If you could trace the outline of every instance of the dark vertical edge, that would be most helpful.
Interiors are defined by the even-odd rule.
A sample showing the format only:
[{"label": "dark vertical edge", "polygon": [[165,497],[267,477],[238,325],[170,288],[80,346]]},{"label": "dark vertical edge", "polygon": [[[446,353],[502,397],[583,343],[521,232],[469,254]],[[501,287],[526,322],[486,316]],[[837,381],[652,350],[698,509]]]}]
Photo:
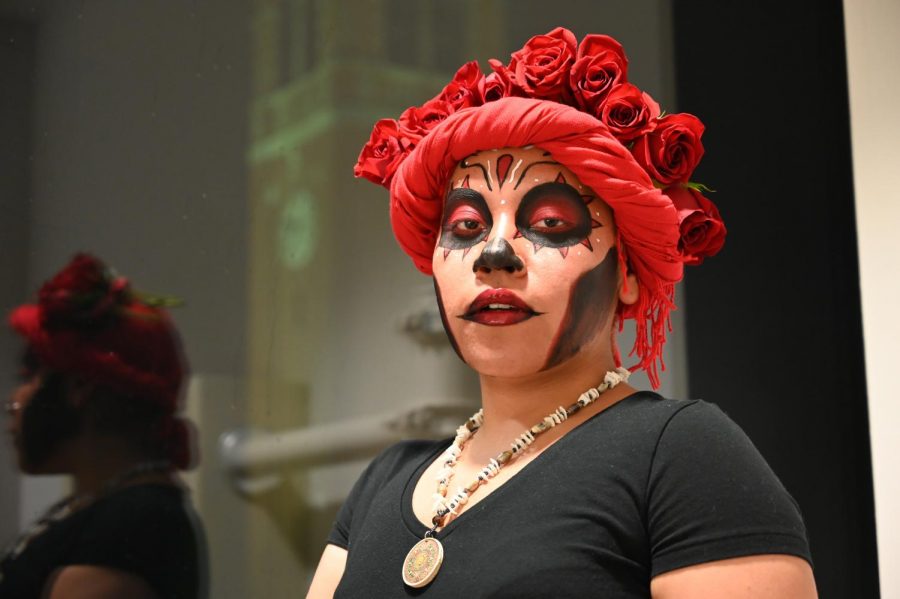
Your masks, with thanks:
[{"label": "dark vertical edge", "polygon": [[[30,204],[32,192],[32,170],[34,83],[36,68],[36,25],[28,20],[2,16],[0,20],[0,236],[0,345],[0,397],[7,398],[16,382],[20,342],[6,324],[6,318],[11,308],[27,299],[27,287],[29,256]],[[19,531],[19,475],[15,468],[12,444],[4,437],[0,450],[0,542],[8,542]]]},{"label": "dark vertical edge", "polygon": [[747,431],[802,508],[809,533],[821,597],[879,597],[878,578],[849,127],[849,116],[842,4],[839,0],[786,3],[673,2],[678,109],[699,115],[707,126],[705,159],[694,178],[719,191],[711,196],[721,210],[730,232],[722,254],[686,273],[687,335],[691,394],[718,403]]}]

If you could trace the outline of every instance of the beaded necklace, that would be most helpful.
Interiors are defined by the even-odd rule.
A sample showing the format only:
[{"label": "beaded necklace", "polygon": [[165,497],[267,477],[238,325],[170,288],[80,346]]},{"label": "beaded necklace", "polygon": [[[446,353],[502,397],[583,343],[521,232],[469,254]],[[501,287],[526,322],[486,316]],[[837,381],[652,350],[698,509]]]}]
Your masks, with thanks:
[{"label": "beaded necklace", "polygon": [[442,465],[436,476],[437,488],[434,498],[432,526],[408,553],[404,561],[402,572],[404,584],[414,588],[420,588],[429,584],[436,576],[443,562],[443,546],[434,535],[437,529],[442,526],[449,515],[458,515],[458,509],[467,503],[470,496],[533,443],[536,437],[567,420],[571,416],[592,403],[604,392],[628,380],[631,371],[620,367],[606,373],[603,381],[598,387],[589,389],[582,394],[575,403],[566,408],[561,406],[513,440],[510,447],[489,460],[469,485],[458,487],[455,493],[448,498],[449,485],[454,475],[453,469],[466,443],[483,424],[483,410],[479,410],[463,425],[457,429],[455,438],[440,458]]}]

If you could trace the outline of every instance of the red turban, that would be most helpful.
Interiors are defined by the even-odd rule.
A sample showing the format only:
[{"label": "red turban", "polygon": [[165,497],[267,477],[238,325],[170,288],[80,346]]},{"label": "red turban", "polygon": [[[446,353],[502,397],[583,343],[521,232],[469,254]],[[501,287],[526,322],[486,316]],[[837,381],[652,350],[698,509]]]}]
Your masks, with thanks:
[{"label": "red turban", "polygon": [[182,469],[191,466],[191,437],[193,432],[189,423],[176,415],[180,405],[182,385],[187,369],[179,336],[167,312],[144,301],[131,291],[126,279],[115,276],[98,258],[85,254],[77,254],[69,264],[41,287],[37,303],[20,305],[9,314],[9,325],[23,337],[42,365],[53,371],[77,376],[89,382],[117,392],[128,398],[152,402],[162,408],[163,417],[158,435],[163,439],[173,465]]}]

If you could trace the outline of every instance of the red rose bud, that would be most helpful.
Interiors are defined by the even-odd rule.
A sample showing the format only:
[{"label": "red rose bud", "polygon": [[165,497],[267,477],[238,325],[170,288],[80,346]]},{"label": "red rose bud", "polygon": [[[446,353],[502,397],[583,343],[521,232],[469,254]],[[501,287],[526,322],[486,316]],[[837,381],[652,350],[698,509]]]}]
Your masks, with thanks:
[{"label": "red rose bud", "polygon": [[703,155],[704,149],[701,140],[704,127],[701,121],[692,115],[684,113],[666,115],[662,119],[657,119],[655,128],[648,134],[637,138],[632,149],[632,153],[641,166],[657,181],[664,185],[688,182],[693,172]]},{"label": "red rose bud", "polygon": [[454,112],[462,108],[481,105],[484,101],[482,93],[482,82],[484,78],[477,61],[470,61],[459,68],[453,79],[442,91],[437,98],[446,102],[451,106]]},{"label": "red rose bud", "polygon": [[420,107],[411,107],[402,113],[399,119],[401,130],[420,138],[425,136],[429,131],[455,111],[451,104],[443,100],[438,97],[430,100]]},{"label": "red rose bud", "polygon": [[715,255],[723,245],[727,232],[716,205],[694,189],[678,184],[665,189],[664,193],[671,199],[677,211],[680,230],[680,237],[678,248],[682,255],[684,263],[688,265],[700,265],[704,258]]},{"label": "red rose bud", "polygon": [[650,96],[631,84],[625,83],[614,88],[609,94],[602,106],[599,116],[600,120],[605,124],[619,141],[624,143],[632,140],[651,131],[655,126],[660,113],[660,107]]},{"label": "red rose bud", "polygon": [[482,81],[480,85],[480,90],[485,103],[498,100],[499,99],[506,96],[506,87],[503,81],[497,73],[489,73]]},{"label": "red rose bud", "polygon": [[570,71],[570,83],[577,105],[583,110],[595,115],[599,114],[599,107],[613,89],[620,84],[627,82],[627,60],[622,47],[618,42],[609,36],[593,34],[585,37],[579,45],[575,62]]},{"label": "red rose bud", "polygon": [[531,97],[571,103],[572,99],[572,92],[569,87],[569,79],[570,69],[575,60],[577,42],[573,33],[565,28],[559,27],[546,34],[532,37],[522,49],[513,53],[509,68],[514,75],[515,84],[519,86]]},{"label": "red rose bud", "polygon": [[402,161],[414,146],[417,139],[407,133],[401,131],[399,123],[392,119],[381,119],[375,125],[369,140],[362,149],[354,169],[354,176],[363,177],[377,184],[389,188],[391,179]]},{"label": "red rose bud", "polygon": [[480,91],[485,103],[497,100],[504,97],[521,97],[525,96],[525,92],[515,84],[515,78],[513,73],[497,59],[489,59],[488,62],[493,72],[487,75],[480,83]]}]

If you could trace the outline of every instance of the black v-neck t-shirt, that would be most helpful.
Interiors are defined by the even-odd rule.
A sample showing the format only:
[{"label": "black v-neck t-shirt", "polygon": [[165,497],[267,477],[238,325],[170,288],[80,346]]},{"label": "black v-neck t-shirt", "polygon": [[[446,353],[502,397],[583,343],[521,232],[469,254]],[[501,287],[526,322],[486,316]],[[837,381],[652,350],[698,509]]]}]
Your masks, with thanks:
[{"label": "black v-neck t-shirt", "polygon": [[428,530],[412,511],[412,493],[422,473],[451,441],[406,441],[388,448],[369,465],[354,487],[339,514],[327,542],[349,550],[345,571],[335,598],[464,597],[564,598],[568,597],[647,598],[651,577],[673,569],[716,560],[759,554],[789,554],[810,560],[805,528],[798,507],[743,431],[714,405],[701,401],[668,400],[649,392],[637,392],[582,423],[546,449],[520,471],[436,534],[444,549],[444,562],[435,580],[423,589],[405,587],[400,574],[406,553]]},{"label": "black v-neck t-shirt", "polygon": [[207,571],[205,539],[201,524],[182,489],[174,485],[142,484],[123,488],[52,524],[41,534],[33,538],[15,559],[7,558],[0,562],[0,599],[26,599],[43,597],[46,585],[57,570],[72,565],[90,565],[111,568],[133,574],[146,582],[161,599],[194,599],[206,597]]}]

